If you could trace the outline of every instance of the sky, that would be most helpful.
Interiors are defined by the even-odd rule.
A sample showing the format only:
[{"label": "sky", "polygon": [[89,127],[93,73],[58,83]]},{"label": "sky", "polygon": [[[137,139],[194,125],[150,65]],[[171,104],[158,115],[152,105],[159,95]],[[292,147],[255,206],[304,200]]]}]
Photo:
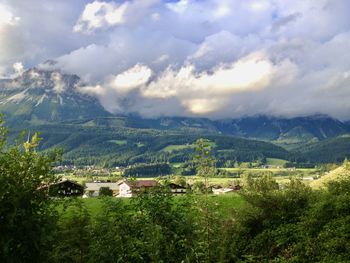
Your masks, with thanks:
[{"label": "sky", "polygon": [[[232,118],[256,115],[268,115],[290,117],[324,113],[343,120],[350,118],[350,1],[346,0],[146,0],[108,0],[104,1],[78,0],[0,0],[0,76],[4,77],[20,75],[25,70],[35,66],[44,69],[58,69],[66,73],[79,75],[82,80],[76,88],[81,92],[96,96],[107,110],[116,113],[137,113],[147,117],[172,116],[190,116],[216,118]],[[44,63],[51,59],[56,63]]]}]

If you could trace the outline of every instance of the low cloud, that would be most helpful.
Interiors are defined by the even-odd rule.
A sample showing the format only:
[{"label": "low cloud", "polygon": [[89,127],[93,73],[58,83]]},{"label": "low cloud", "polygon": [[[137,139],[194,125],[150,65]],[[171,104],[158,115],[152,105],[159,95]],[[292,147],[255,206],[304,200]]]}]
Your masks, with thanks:
[{"label": "low cloud", "polygon": [[[98,96],[103,106],[111,111],[117,113],[124,111],[138,112],[149,117],[168,115],[160,110],[165,104],[170,110],[171,114],[197,116],[215,116],[227,107],[231,105],[231,101],[237,94],[246,93],[252,94],[255,92],[266,89],[271,85],[272,81],[278,82],[279,70],[286,69],[282,64],[274,65],[264,52],[257,52],[249,55],[235,62],[228,64],[222,64],[208,71],[198,71],[194,65],[190,64],[177,69],[170,66],[162,72],[159,72],[157,76],[152,77],[152,71],[148,66],[138,64],[122,73],[115,76],[109,77],[107,82],[101,85],[81,87],[81,91]],[[140,101],[157,101],[157,104],[153,105],[149,103],[140,103]],[[130,102],[125,105],[125,101]],[[176,110],[181,110],[177,114]]]},{"label": "low cloud", "polygon": [[16,75],[21,75],[24,71],[24,67],[22,63],[23,62],[17,62],[13,64],[13,68],[14,70]]}]

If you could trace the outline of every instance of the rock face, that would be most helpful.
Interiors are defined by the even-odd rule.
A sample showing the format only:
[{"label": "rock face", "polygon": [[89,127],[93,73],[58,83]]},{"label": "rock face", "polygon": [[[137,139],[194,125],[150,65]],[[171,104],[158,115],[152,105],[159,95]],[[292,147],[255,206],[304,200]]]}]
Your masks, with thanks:
[{"label": "rock face", "polygon": [[59,71],[48,71],[34,68],[25,72],[20,76],[14,79],[10,79],[0,80],[0,110],[5,116],[6,120],[18,122],[24,121],[39,122],[51,122],[89,118],[104,117],[110,115],[99,103],[95,98],[82,94],[77,91],[77,84],[81,81],[79,77],[75,75],[63,74]]}]

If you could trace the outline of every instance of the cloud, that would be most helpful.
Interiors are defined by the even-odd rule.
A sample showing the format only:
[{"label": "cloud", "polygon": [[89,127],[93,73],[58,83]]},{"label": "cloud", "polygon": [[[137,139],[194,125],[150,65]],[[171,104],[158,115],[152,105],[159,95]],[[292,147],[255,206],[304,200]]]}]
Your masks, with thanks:
[{"label": "cloud", "polygon": [[[0,23],[0,68],[3,68],[2,75],[10,75],[13,69],[11,65],[20,60],[26,68],[32,67],[48,59],[55,58],[87,44],[92,41],[92,37],[77,35],[72,31],[72,27],[79,16],[80,10],[86,4],[86,0],[77,0],[73,1],[67,0],[56,1],[50,0],[44,2],[40,0],[30,0],[26,1],[18,0],[2,0],[0,5],[1,21],[6,20],[6,23]],[[3,16],[4,10],[11,15]],[[100,36],[100,41],[105,41],[104,37]],[[94,40],[98,44],[99,42]]]},{"label": "cloud", "polygon": [[[127,106],[133,111],[149,116],[160,116],[165,113],[159,111],[159,107],[163,107],[164,104],[168,105],[169,109],[175,109],[180,110],[181,114],[194,116],[199,115],[203,116],[210,115],[214,116],[230,104],[231,99],[237,94],[244,93],[252,93],[267,88],[270,84],[272,80],[278,76],[277,70],[280,65],[273,65],[264,52],[256,52],[230,64],[222,64],[214,68],[209,72],[203,71],[199,73],[194,65],[189,64],[178,69],[169,67],[152,79],[152,70],[146,66],[138,64],[122,73],[112,77],[104,84],[82,88],[82,91],[92,94],[97,94],[105,107],[110,110],[118,113],[124,105],[120,103],[126,100],[130,102]],[[153,106],[148,103],[138,103],[141,101],[156,101],[159,103]],[[114,104],[118,104],[117,108]],[[175,103],[178,105],[171,105]]]},{"label": "cloud", "polygon": [[124,111],[120,105],[117,105],[121,102],[120,98],[124,99],[130,94],[144,86],[150,79],[152,75],[152,70],[146,66],[141,64],[136,64],[135,66],[119,74],[114,76],[110,76],[103,85],[88,86],[84,86],[79,88],[82,93],[86,93],[95,96],[99,97],[104,107],[109,110],[113,112],[120,112]]},{"label": "cloud", "polygon": [[346,0],[320,0],[298,1],[272,0],[122,0],[74,0],[49,1],[33,0],[3,0],[0,7],[0,75],[12,75],[14,63],[20,61],[26,69],[53,58],[57,63],[40,66],[44,68],[59,68],[64,72],[78,74],[85,84],[79,89],[99,98],[102,103],[109,111],[123,113],[138,113],[145,116],[175,115],[220,118],[259,114],[294,116],[323,113],[344,119],[350,119],[349,86],[350,50],[350,2]]},{"label": "cloud", "polygon": [[53,72],[51,75],[51,80],[54,84],[54,88],[53,89],[55,93],[59,94],[64,92],[66,88],[65,84],[62,78],[62,76],[61,74],[57,72]]},{"label": "cloud", "polygon": [[157,32],[150,32],[143,30],[130,30],[116,29],[108,45],[102,45],[92,44],[73,51],[60,57],[56,58],[57,64],[54,66],[60,68],[67,72],[73,72],[83,78],[85,81],[93,83],[104,81],[106,77],[121,73],[139,63],[147,65],[155,72],[162,70],[170,64],[183,64],[189,54],[195,50],[196,45],[188,41],[175,38],[167,33]]},{"label": "cloud", "polygon": [[177,13],[184,13],[188,7],[189,3],[189,0],[180,0],[180,1],[173,3],[169,3],[165,5],[171,10]]},{"label": "cloud", "polygon": [[298,19],[301,15],[300,13],[295,13],[282,17],[278,18],[273,24],[272,26],[272,30],[279,30],[281,28]]},{"label": "cloud", "polygon": [[196,68],[192,65],[187,65],[175,71],[169,68],[155,81],[151,83],[143,93],[145,97],[159,97],[164,98],[183,93],[192,93],[194,97],[201,96],[205,94],[212,94],[212,96],[224,96],[249,89],[259,89],[267,85],[272,71],[272,66],[270,61],[265,58],[264,54],[256,53],[243,58],[235,63],[226,65],[224,64],[213,69],[210,73],[204,72],[196,73]]},{"label": "cloud", "polygon": [[24,67],[22,63],[23,62],[17,62],[13,64],[13,68],[15,71],[16,75],[21,75],[24,71]]},{"label": "cloud", "polygon": [[132,91],[136,88],[146,84],[150,78],[152,74],[152,70],[146,66],[138,64],[132,68],[114,77],[111,81],[111,87],[117,91],[118,92],[122,93],[126,93]]},{"label": "cloud", "polygon": [[20,20],[20,17],[16,16],[14,16],[8,8],[4,5],[0,4],[0,26],[7,25],[13,25],[17,24]]},{"label": "cloud", "polygon": [[91,3],[86,6],[77,23],[73,28],[75,32],[85,32],[90,33],[96,29],[103,27],[108,27],[125,23],[125,13],[129,5],[129,1],[122,4],[118,5],[112,2],[111,3],[95,1],[95,2]]},{"label": "cloud", "polygon": [[[158,0],[136,0],[132,1],[126,1],[120,4],[113,2],[107,2],[95,1],[86,5],[83,12],[80,17],[73,29],[76,33],[77,32],[91,33],[98,29],[111,27],[125,24],[137,21],[137,20],[142,18],[147,12],[149,7],[159,2]],[[157,20],[159,17],[152,15],[153,20]]]}]

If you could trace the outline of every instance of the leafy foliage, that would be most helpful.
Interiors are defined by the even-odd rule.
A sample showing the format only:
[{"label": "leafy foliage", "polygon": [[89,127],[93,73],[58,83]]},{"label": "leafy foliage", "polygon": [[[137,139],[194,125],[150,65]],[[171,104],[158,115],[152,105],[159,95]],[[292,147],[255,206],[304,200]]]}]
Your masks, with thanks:
[{"label": "leafy foliage", "polygon": [[101,187],[99,190],[99,196],[112,196],[113,194],[113,190],[112,190],[108,187]]},{"label": "leafy foliage", "polygon": [[[39,140],[36,134],[33,137],[26,142],[21,141],[15,146],[8,149],[4,147],[0,148],[0,257],[3,262],[39,262],[49,251],[44,248],[52,242],[50,233],[54,228],[57,215],[53,206],[53,200],[49,198],[44,190],[40,190],[43,184],[49,184],[55,182],[56,178],[50,171],[52,162],[56,160],[56,155],[42,154],[36,153],[35,148]],[[4,129],[0,128],[0,134],[4,136]],[[5,141],[1,141],[1,145],[4,146]]]},{"label": "leafy foliage", "polygon": [[[4,138],[1,142],[0,157],[0,257],[3,262],[187,262],[348,262],[350,258],[350,194],[350,179],[347,173],[336,181],[328,182],[327,188],[315,191],[298,180],[292,180],[281,189],[269,174],[256,178],[248,176],[244,179],[243,189],[239,194],[244,201],[241,207],[229,213],[224,217],[218,213],[217,202],[205,190],[206,196],[189,194],[176,198],[167,187],[160,186],[150,191],[145,192],[130,200],[126,200],[104,197],[102,210],[94,218],[89,214],[83,201],[79,199],[70,199],[57,201],[48,197],[42,186],[55,182],[56,178],[51,172],[52,162],[56,160],[54,154],[35,152],[39,141],[38,135],[34,135],[25,142],[20,140],[15,147],[6,148]],[[215,162],[210,152],[210,143],[206,140],[198,140],[197,145],[197,171],[206,178]],[[0,137],[5,138],[5,130],[0,127]],[[343,169],[349,169],[349,164],[345,161]]]}]

